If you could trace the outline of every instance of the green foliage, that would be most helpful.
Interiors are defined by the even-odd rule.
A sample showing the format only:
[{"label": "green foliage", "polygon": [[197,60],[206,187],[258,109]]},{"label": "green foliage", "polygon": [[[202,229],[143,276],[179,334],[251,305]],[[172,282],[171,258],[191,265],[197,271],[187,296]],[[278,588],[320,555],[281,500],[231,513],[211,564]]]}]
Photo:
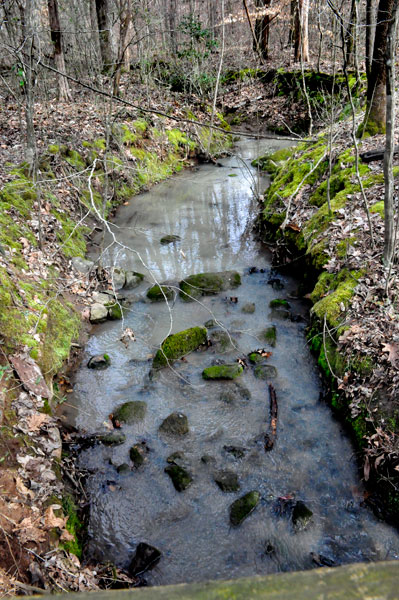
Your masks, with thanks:
[{"label": "green foliage", "polygon": [[65,494],[62,499],[62,506],[64,514],[68,517],[66,524],[67,531],[74,537],[73,541],[62,542],[61,546],[68,552],[73,554],[80,559],[82,556],[82,544],[79,538],[83,532],[83,524],[78,515],[78,508],[72,496],[68,494]]},{"label": "green foliage", "polygon": [[198,58],[203,59],[208,57],[212,49],[216,48],[218,44],[213,38],[211,30],[203,27],[200,20],[194,15],[190,14],[182,19],[178,27],[178,28],[183,35],[183,42],[178,53],[178,58]]},{"label": "green foliage", "polygon": [[48,303],[47,312],[47,325],[45,331],[44,340],[41,352],[41,357],[39,362],[44,376],[48,379],[55,375],[69,355],[71,342],[78,338],[80,325],[80,317],[73,307],[70,303],[63,303],[57,299],[53,299]]}]

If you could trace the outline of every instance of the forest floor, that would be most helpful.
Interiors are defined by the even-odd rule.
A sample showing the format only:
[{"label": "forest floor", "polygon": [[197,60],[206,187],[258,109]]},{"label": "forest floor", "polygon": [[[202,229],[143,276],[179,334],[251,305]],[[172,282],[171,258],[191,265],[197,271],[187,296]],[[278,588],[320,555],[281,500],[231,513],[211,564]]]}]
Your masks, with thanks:
[{"label": "forest floor", "polygon": [[[51,590],[77,591],[107,587],[112,574],[108,567],[82,565],[74,553],[54,547],[54,530],[58,544],[73,541],[65,506],[59,505],[60,483],[50,466],[60,458],[61,448],[57,419],[43,412],[43,400],[11,373],[9,356],[3,352],[0,370],[0,415],[4,412],[0,448],[0,596]],[[383,222],[378,212],[372,215],[375,245],[371,244],[361,195],[354,193],[349,208],[338,212],[332,228],[332,240],[343,240],[354,227],[365,232],[340,260],[332,250],[326,270],[333,273],[344,262],[349,269],[366,268],[345,315],[348,328],[340,340],[342,351],[348,354],[355,352],[373,358],[373,371],[366,378],[357,379],[349,372],[339,382],[339,389],[356,403],[359,396],[370,398],[374,390],[383,388],[385,401],[395,400],[399,385],[399,325],[395,304],[399,291],[399,281],[395,267],[390,275],[389,298],[385,296],[386,272],[382,266]],[[74,90],[74,103],[63,103],[53,99],[36,103],[34,120],[38,153],[44,153],[50,145],[65,145],[80,151],[84,140],[104,138],[106,120],[122,114],[128,119],[143,117],[143,112],[130,106],[117,106],[110,110],[108,101],[80,90]],[[232,84],[224,89],[219,110],[230,113],[234,130],[267,134],[268,128],[287,126],[287,134],[291,134],[292,125],[306,117],[306,107],[303,102],[276,95],[272,85],[266,86],[256,79],[249,78]],[[86,335],[89,327],[87,310],[94,287],[90,281],[78,278],[71,271],[69,259],[60,253],[54,258],[58,243],[46,203],[42,208],[43,248],[38,252],[26,241],[21,240],[24,257],[31,273],[42,276],[54,261],[63,281],[63,296],[74,301],[86,324]],[[149,107],[171,116],[165,127],[176,126],[198,137],[198,126],[186,123],[188,107],[194,119],[204,123],[209,122],[209,113],[200,97],[188,97],[157,88],[148,92],[147,86],[131,85],[125,80],[124,97],[139,107]],[[0,112],[0,189],[14,179],[11,166],[20,165],[24,158],[24,116],[20,97],[6,97]],[[369,439],[367,452],[370,457],[365,463],[365,477],[369,475],[370,459],[375,469],[388,455],[397,452],[397,437],[388,426],[383,430],[376,426],[375,437]],[[307,185],[292,200],[290,222],[301,228],[315,208],[306,206]],[[68,205],[69,214],[74,214],[73,189],[60,180],[54,191],[55,196]],[[337,152],[353,146],[349,125],[339,125],[334,144]],[[0,246],[0,266],[16,281],[19,273],[11,264],[12,254]],[[367,202],[374,203],[383,198],[383,182],[366,190]],[[381,137],[362,142],[362,151],[383,146],[385,140]],[[65,371],[57,380],[63,393],[68,393],[69,383],[68,375]],[[376,174],[382,173],[382,162],[374,163],[373,169]],[[134,586],[121,571],[117,577]],[[195,158],[187,156],[186,165],[193,166]],[[157,114],[147,117],[157,124]],[[16,211],[12,218],[20,219]],[[373,418],[371,411],[365,418]],[[73,468],[67,463],[66,470]]]}]

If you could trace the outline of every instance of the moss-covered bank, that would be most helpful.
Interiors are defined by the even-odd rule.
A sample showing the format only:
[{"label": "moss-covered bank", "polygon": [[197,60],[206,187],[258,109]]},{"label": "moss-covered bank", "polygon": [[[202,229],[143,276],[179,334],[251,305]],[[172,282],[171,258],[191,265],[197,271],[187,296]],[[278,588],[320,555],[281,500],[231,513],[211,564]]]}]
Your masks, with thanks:
[{"label": "moss-covered bank", "polygon": [[[329,388],[332,407],[346,423],[366,464],[370,439],[379,427],[385,428],[390,416],[388,410],[379,407],[371,413],[371,404],[364,396],[353,411],[353,399],[345,391],[345,383],[349,378],[365,384],[376,366],[370,355],[360,347],[350,353],[341,351],[340,341],[349,327],[347,317],[359,280],[367,276],[367,261],[357,261],[358,267],[352,268],[349,255],[357,252],[356,247],[364,235],[363,226],[364,220],[346,227],[345,215],[352,214],[354,197],[360,196],[361,189],[356,171],[354,148],[341,147],[329,164],[329,153],[326,135],[320,134],[314,143],[302,143],[295,147],[278,151],[273,154],[258,159],[257,164],[271,173],[272,182],[265,194],[259,224],[263,239],[268,242],[277,243],[279,263],[284,259],[295,266],[295,275],[301,274],[300,292],[312,302],[307,337]],[[399,495],[391,484],[388,490],[383,477],[374,472],[369,479],[375,484],[384,505],[383,511],[388,518],[396,519],[399,514]],[[382,184],[383,176],[360,161],[358,171],[364,190]],[[390,431],[399,432],[399,427],[391,420]],[[337,236],[336,228],[340,218],[344,224]],[[381,208],[375,204],[371,211],[379,213]],[[399,167],[394,167],[394,174],[398,175]]]}]

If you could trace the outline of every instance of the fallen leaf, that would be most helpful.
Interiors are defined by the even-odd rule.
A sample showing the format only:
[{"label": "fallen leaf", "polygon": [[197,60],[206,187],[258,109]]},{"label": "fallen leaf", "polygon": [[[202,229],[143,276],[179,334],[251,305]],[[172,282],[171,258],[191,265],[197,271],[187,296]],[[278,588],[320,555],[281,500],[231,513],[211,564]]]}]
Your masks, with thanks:
[{"label": "fallen leaf", "polygon": [[399,355],[399,347],[397,344],[393,343],[385,343],[387,344],[383,344],[382,351],[385,352],[389,352],[388,359],[392,366],[396,367],[396,363],[398,359]]},{"label": "fallen leaf", "polygon": [[34,432],[36,432],[40,430],[41,426],[45,423],[49,421],[49,416],[43,413],[38,413],[31,415],[31,416],[28,421],[28,423],[29,431]]}]

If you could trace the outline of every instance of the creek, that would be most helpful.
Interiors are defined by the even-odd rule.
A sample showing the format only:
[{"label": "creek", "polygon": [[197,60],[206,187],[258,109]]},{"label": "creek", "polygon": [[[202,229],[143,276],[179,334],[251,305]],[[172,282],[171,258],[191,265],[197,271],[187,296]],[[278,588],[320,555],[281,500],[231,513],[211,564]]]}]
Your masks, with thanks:
[{"label": "creek", "polygon": [[[195,581],[314,568],[311,553],[330,564],[395,559],[399,557],[399,537],[396,530],[379,521],[364,504],[364,496],[351,443],[320,397],[321,386],[318,370],[307,347],[304,333],[307,308],[295,295],[299,283],[287,277],[273,274],[268,253],[257,240],[253,230],[257,209],[252,186],[266,187],[266,178],[256,184],[257,174],[249,162],[268,148],[278,149],[283,143],[274,141],[261,146],[253,140],[238,143],[234,156],[220,160],[222,166],[206,165],[184,172],[133,199],[117,213],[112,229],[120,244],[107,247],[104,262],[144,273],[147,279],[130,294],[130,305],[124,312],[124,321],[109,321],[95,327],[74,382],[75,424],[87,434],[103,431],[117,405],[137,399],[146,402],[146,415],[138,424],[122,426],[127,441],[119,446],[94,445],[80,453],[80,465],[89,471],[87,490],[90,500],[87,556],[127,567],[139,542],[146,542],[162,551],[161,561],[144,575],[149,585]],[[232,362],[261,347],[273,353],[266,361],[278,370],[272,381],[276,391],[279,411],[275,447],[265,453],[263,439],[269,420],[268,381],[256,378],[250,364],[235,381],[205,381],[200,373],[215,361]],[[200,302],[184,302],[177,296],[171,303],[147,301],[145,293],[154,280],[177,282],[188,274],[233,270],[242,274],[242,285],[233,290],[201,298]],[[174,363],[173,367],[151,372],[151,359],[164,336],[214,319],[219,324],[208,331],[215,344]],[[261,495],[257,507],[237,528],[229,524],[229,508],[233,501],[254,489]],[[183,462],[194,478],[190,486],[180,493],[175,489],[165,469],[169,455],[183,452]],[[164,419],[177,410],[188,417],[189,433],[180,437],[161,434],[159,427]],[[223,492],[214,481],[215,472],[226,469],[237,474],[240,491]],[[305,527],[293,526],[292,510],[299,499],[314,513]],[[135,470],[128,457],[131,446],[144,441],[149,450],[143,465]],[[85,367],[90,356],[106,352],[112,360],[107,370],[97,371]],[[271,299],[288,298],[294,319],[268,308]],[[133,329],[136,339],[126,347],[119,339],[125,326]],[[273,348],[264,339],[264,330],[275,324],[277,339]],[[162,246],[160,239],[167,234],[179,235],[180,241]],[[255,305],[254,313],[242,311],[249,302]],[[130,465],[126,471],[115,468],[122,464]],[[231,453],[231,446],[242,450]]]}]

